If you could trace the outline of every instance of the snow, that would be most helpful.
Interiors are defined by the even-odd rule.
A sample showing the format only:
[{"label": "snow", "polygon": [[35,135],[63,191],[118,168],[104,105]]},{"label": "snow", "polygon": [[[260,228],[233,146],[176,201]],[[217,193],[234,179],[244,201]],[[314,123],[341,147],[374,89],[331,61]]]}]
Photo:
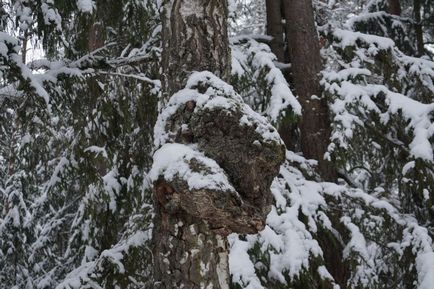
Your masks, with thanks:
[{"label": "snow", "polygon": [[416,268],[418,272],[419,277],[418,278],[419,283],[418,285],[418,289],[431,289],[434,283],[434,252],[429,252],[418,255],[416,258]]},{"label": "snow", "polygon": [[[255,127],[255,131],[267,142],[275,142],[282,143],[280,136],[275,128],[270,124],[266,118],[253,111],[249,106],[245,104],[240,95],[235,92],[232,86],[223,81],[210,72],[205,71],[203,72],[197,72],[192,74],[187,81],[186,88],[179,91],[171,97],[166,107],[159,114],[154,130],[154,146],[158,147],[170,141],[173,132],[166,131],[166,123],[174,113],[175,114],[180,107],[190,101],[196,102],[194,113],[207,109],[211,110],[218,109],[224,109],[230,111],[241,111],[242,115],[240,119],[240,123]],[[204,93],[199,93],[196,87],[206,85],[207,89]]]},{"label": "snow", "polygon": [[277,121],[281,111],[290,106],[296,115],[301,115],[301,106],[291,91],[287,82],[281,71],[273,62],[277,59],[271,52],[268,46],[253,43],[250,49],[250,53],[254,55],[253,59],[251,60],[254,68],[258,71],[265,68],[269,70],[265,77],[268,82],[271,86],[271,97],[269,107],[266,112],[272,121]]},{"label": "snow", "polygon": [[374,53],[372,54],[376,54],[374,48],[382,49],[383,50],[392,49],[395,45],[394,41],[389,38],[382,37],[373,35],[336,28],[333,33],[336,38],[340,40],[340,45],[342,49],[348,46],[355,46],[358,40],[362,41],[371,45],[370,47]]},{"label": "snow", "polygon": [[[345,137],[351,138],[355,124],[362,124],[356,115],[352,115],[348,112],[348,108],[357,103],[361,104],[365,109],[373,111],[381,115],[384,123],[386,124],[392,115],[401,112],[404,117],[410,121],[408,127],[413,133],[413,140],[409,146],[411,154],[416,158],[420,158],[430,162],[434,162],[433,149],[430,139],[434,134],[434,124],[431,120],[430,115],[434,108],[434,104],[424,104],[399,93],[393,92],[389,90],[383,85],[375,85],[371,84],[363,85],[357,85],[347,81],[342,81],[339,85],[335,83],[328,87],[329,91],[335,93],[341,97],[331,105],[331,109],[335,116],[334,120],[343,126],[345,133]],[[387,104],[387,111],[381,111],[376,102],[376,98],[380,95],[386,95],[385,103]],[[338,133],[332,135],[332,139],[339,140],[342,144],[345,142]],[[332,77],[331,73],[327,77]]]},{"label": "snow", "polygon": [[45,24],[48,25],[54,24],[56,26],[56,30],[60,31],[61,29],[61,17],[58,12],[57,9],[53,8],[53,0],[46,0],[43,4],[42,2],[41,8],[43,15]]},{"label": "snow", "polygon": [[[381,256],[381,246],[373,240],[367,239],[363,222],[372,227],[371,231],[381,227],[385,217],[390,218],[403,230],[402,240],[397,234],[397,239],[388,243],[388,247],[400,255],[408,247],[412,248],[413,253],[418,256],[416,262],[419,279],[419,289],[426,289],[425,284],[430,284],[434,268],[432,259],[433,249],[433,243],[426,228],[421,227],[413,218],[402,214],[394,206],[384,199],[379,199],[359,189],[355,189],[332,183],[323,183],[306,180],[302,173],[291,164],[295,164],[308,170],[314,163],[310,162],[292,152],[287,152],[287,163],[281,166],[280,176],[273,181],[272,190],[276,202],[267,218],[267,227],[257,235],[248,236],[243,240],[234,234],[229,237],[230,249],[229,261],[233,281],[243,285],[242,288],[263,288],[254,270],[258,265],[253,264],[247,252],[259,244],[262,253],[269,254],[269,262],[266,269],[269,277],[286,284],[286,275],[293,278],[309,268],[313,257],[322,256],[323,251],[314,237],[319,225],[328,230],[343,243],[339,233],[333,226],[328,217],[329,213],[329,205],[325,200],[325,195],[337,200],[342,211],[349,213],[341,217],[341,222],[350,231],[350,239],[345,243],[343,252],[345,258],[349,258],[357,265],[352,272],[351,284],[361,284],[368,287],[373,286],[377,282],[382,270],[387,270],[387,265],[383,268],[385,256]],[[334,281],[325,265],[320,265],[317,269],[321,278]],[[366,216],[366,208],[379,210],[379,214],[371,213]],[[308,222],[301,222],[299,218],[300,211]],[[340,287],[336,284],[332,283],[335,289]]]},{"label": "snow", "polygon": [[[230,262],[231,272],[233,273],[241,267],[240,271],[235,272],[239,275],[234,276],[234,281],[239,280],[243,281],[248,280],[256,286],[256,278],[251,275],[251,270],[248,265],[250,261],[243,259],[243,252],[238,251],[242,248],[247,250],[253,247],[256,242],[260,245],[261,251],[270,253],[269,266],[269,277],[286,284],[286,280],[283,272],[287,272],[290,277],[297,277],[304,269],[308,269],[310,264],[310,258],[315,257],[322,256],[322,251],[318,243],[314,238],[312,233],[316,231],[316,226],[317,212],[321,206],[325,206],[325,201],[320,193],[322,185],[304,180],[301,173],[287,163],[282,166],[280,171],[281,177],[275,179],[271,188],[276,201],[276,206],[273,207],[267,218],[267,227],[256,236],[252,236],[248,238],[250,245],[245,241],[237,240],[233,235],[231,239]],[[301,210],[310,221],[308,226],[299,220],[298,215]],[[296,158],[290,152],[286,155]],[[302,156],[297,159],[303,161]],[[233,265],[231,260],[237,263]],[[251,288],[263,288],[253,286]],[[243,265],[239,264],[243,261]]]},{"label": "snow", "polygon": [[[251,75],[257,80],[251,85],[257,85],[264,79],[269,87],[266,91],[270,94],[270,98],[267,102],[267,106],[263,113],[273,122],[277,122],[281,116],[284,116],[286,108],[290,108],[295,115],[301,115],[301,105],[293,94],[281,70],[278,66],[277,59],[266,44],[259,43],[251,37],[245,36],[241,37],[234,37],[231,39],[232,45],[232,75],[242,78]],[[258,102],[269,96],[263,95],[263,88],[256,88]],[[243,44],[246,40],[247,44]]]},{"label": "snow", "polygon": [[84,152],[91,152],[95,154],[97,157],[100,153],[104,158],[108,158],[108,155],[106,150],[105,147],[91,146],[85,149],[84,148]]},{"label": "snow", "polygon": [[318,268],[318,272],[321,277],[321,279],[326,280],[326,279],[330,280],[334,280],[334,279],[325,266],[319,266]]},{"label": "snow", "polygon": [[[96,131],[89,125],[83,129],[83,136],[62,125],[76,120],[61,114],[68,104],[55,98],[66,97],[62,80],[72,78],[84,83],[87,76],[134,78],[151,86],[156,95],[162,84],[145,73],[126,73],[124,69],[101,71],[81,68],[99,54],[87,55],[75,61],[41,59],[23,64],[18,39],[3,31],[0,35],[0,76],[3,80],[0,99],[5,108],[5,122],[17,117],[17,110],[2,100],[29,101],[40,98],[53,115],[45,115],[44,111],[30,112],[29,125],[18,123],[16,140],[3,140],[19,146],[16,167],[29,165],[27,152],[37,147],[35,170],[21,170],[10,176],[9,154],[0,150],[0,199],[0,238],[5,244],[9,237],[23,242],[22,247],[7,247],[0,251],[0,270],[9,270],[9,255],[25,250],[22,272],[29,279],[11,288],[21,288],[23,284],[30,288],[103,288],[102,279],[108,265],[117,273],[126,274],[125,257],[133,246],[148,251],[146,244],[150,239],[150,226],[145,219],[143,210],[153,210],[147,202],[152,182],[162,177],[169,180],[180,176],[191,189],[210,189],[235,191],[222,168],[193,145],[173,144],[171,132],[166,132],[166,123],[180,107],[189,101],[196,102],[196,112],[206,109],[241,110],[240,126],[256,127],[257,132],[267,141],[280,141],[277,131],[267,122],[277,122],[289,111],[298,117],[301,113],[301,107],[281,71],[292,66],[288,63],[278,63],[265,42],[271,39],[260,35],[239,36],[232,39],[232,74],[248,88],[241,92],[208,72],[193,73],[184,90],[178,92],[162,112],[155,128],[154,164],[150,172],[133,160],[124,162],[131,175],[123,175],[118,152],[98,138],[96,142],[86,139]],[[228,237],[230,247],[229,264],[233,280],[243,288],[264,289],[265,281],[291,282],[302,274],[315,274],[338,288],[321,257],[323,253],[318,241],[319,233],[326,231],[344,248],[343,254],[353,265],[348,286],[380,287],[375,283],[391,270],[415,269],[414,286],[420,289],[432,288],[434,283],[434,259],[432,233],[411,214],[404,214],[396,191],[385,184],[365,191],[340,184],[320,182],[313,170],[317,163],[288,150],[286,160],[272,186],[275,203],[268,217],[265,229],[256,235]],[[331,27],[333,49],[354,48],[354,59],[345,60],[324,50],[328,65],[322,83],[331,102],[335,128],[329,154],[330,158],[339,147],[349,154],[354,154],[350,143],[359,137],[360,130],[370,125],[388,132],[384,141],[391,141],[410,156],[403,161],[397,159],[396,174],[408,175],[406,181],[417,183],[409,179],[414,169],[433,167],[434,107],[430,98],[434,90],[434,61],[405,55],[387,38]],[[125,190],[135,194],[133,202],[140,203],[119,233],[120,241],[101,252],[96,236],[101,232],[92,219],[95,210],[108,209],[117,218],[126,209],[115,202]],[[104,60],[112,67],[144,59],[145,50],[151,50],[159,58],[161,48],[153,42],[160,37],[161,25],[156,23],[150,40],[141,48],[122,47],[121,58]],[[36,28],[32,0],[14,1],[10,17],[5,18],[15,30],[32,31]],[[53,0],[40,0],[37,12],[38,20],[50,25],[59,34],[62,21]],[[95,180],[82,186],[81,171],[96,158],[111,165],[95,173]],[[11,64],[18,69],[14,78],[27,80],[31,93],[17,91],[18,82],[9,82],[5,77]],[[375,57],[384,54],[394,67],[393,84],[389,83]],[[351,30],[355,21],[379,20],[386,12],[373,12],[350,18],[346,28]],[[96,8],[95,0],[77,0],[75,13],[93,13]],[[183,6],[182,14],[204,13],[198,7],[199,0],[193,0],[191,6]],[[384,148],[381,140],[371,140],[365,151],[375,153]],[[60,250],[52,246],[53,236],[64,236],[66,248]],[[425,204],[432,204],[430,187],[419,187]],[[328,0],[328,5],[337,11],[345,1]],[[139,1],[143,8],[148,2],[160,9],[162,1]],[[200,164],[199,172],[190,167],[192,159]],[[397,127],[404,136],[401,140],[392,134]],[[143,133],[142,127],[135,126],[133,137]],[[355,173],[356,181],[366,179],[363,173]],[[337,209],[341,215],[339,221],[331,217]],[[106,125],[97,122],[98,129],[105,133]],[[261,108],[254,107],[255,101],[266,102]],[[234,12],[236,1],[230,0],[230,9]],[[114,140],[123,145],[123,135]],[[112,84],[105,83],[100,87],[105,90]],[[202,264],[204,274],[210,264]],[[400,25],[395,16],[392,26]],[[207,86],[206,92],[196,86]],[[102,117],[97,108],[94,113]],[[137,230],[144,227],[149,231]],[[35,45],[29,40],[29,47]]]},{"label": "snow", "polygon": [[[194,147],[174,143],[172,144],[166,144],[156,151],[153,158],[153,165],[149,173],[149,177],[152,182],[156,181],[161,177],[168,181],[173,180],[176,176],[187,182],[190,190],[210,189],[215,190],[236,192],[232,185],[230,183],[225,173],[215,161],[206,157],[203,153],[197,151]],[[203,168],[201,171],[193,171],[190,166],[191,161],[196,160]]]},{"label": "snow", "polygon": [[65,157],[61,157],[53,172],[53,173],[50,179],[46,184],[45,187],[45,191],[49,191],[52,188],[60,181],[60,177],[61,175],[64,171],[66,167],[70,164],[69,160]]},{"label": "snow", "polygon": [[233,282],[237,283],[244,284],[243,288],[250,289],[266,289],[262,286],[258,277],[256,276],[254,264],[252,262],[248,253],[247,253],[250,248],[251,250],[251,242],[239,240],[237,234],[231,234],[228,238],[230,250],[229,259],[229,267],[232,277]]},{"label": "snow", "polygon": [[121,185],[118,180],[119,175],[118,173],[118,169],[114,168],[105,175],[102,178],[105,192],[108,193],[109,197],[109,208],[114,214],[117,208],[116,202],[117,196],[119,196],[121,188]]},{"label": "snow", "polygon": [[138,231],[136,233],[109,249],[103,251],[97,259],[83,264],[68,274],[64,280],[54,288],[59,289],[73,289],[86,288],[103,289],[96,280],[96,277],[104,272],[104,267],[107,266],[106,261],[116,266],[117,272],[121,274],[125,273],[125,268],[122,260],[126,254],[128,254],[129,250],[134,247],[142,247],[150,238],[150,232]]},{"label": "snow", "polygon": [[80,12],[85,13],[92,13],[95,7],[95,4],[93,0],[77,0],[77,6]]}]

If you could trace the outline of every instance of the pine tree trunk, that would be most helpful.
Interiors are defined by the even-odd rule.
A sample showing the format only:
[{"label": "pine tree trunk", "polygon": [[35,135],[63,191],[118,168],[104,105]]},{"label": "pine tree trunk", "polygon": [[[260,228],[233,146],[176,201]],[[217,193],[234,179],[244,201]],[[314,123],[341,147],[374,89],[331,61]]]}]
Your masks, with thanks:
[{"label": "pine tree trunk", "polygon": [[284,32],[282,22],[283,15],[282,14],[282,0],[266,0],[267,27],[267,35],[273,37],[270,45],[272,52],[276,55],[279,62],[285,62],[285,52],[283,36],[284,38]]},{"label": "pine tree trunk", "polygon": [[[284,63],[289,63],[290,61],[287,48],[285,44],[286,30],[285,26],[283,22],[284,18],[284,0],[266,0],[267,30],[267,35],[271,36],[272,40],[270,44],[271,51],[276,55],[278,61]],[[278,131],[288,150],[300,152],[298,126],[291,118],[283,118],[278,125]],[[290,70],[286,70],[282,72],[289,84],[292,82]]]},{"label": "pine tree trunk", "polygon": [[414,10],[415,30],[416,38],[417,52],[417,56],[422,56],[424,53],[424,48],[423,33],[421,15],[421,1],[419,0],[414,0]]},{"label": "pine tree trunk", "polygon": [[322,93],[320,85],[320,78],[319,74],[322,68],[319,44],[314,19],[313,9],[311,0],[285,0],[285,16],[287,25],[288,43],[288,47],[291,58],[292,68],[295,90],[303,109],[302,119],[300,124],[301,136],[301,148],[305,157],[315,159],[319,161],[319,171],[323,179],[329,181],[334,181],[336,178],[336,171],[330,162],[324,159],[324,154],[326,153],[330,138],[331,131],[328,106],[325,98],[321,97]]},{"label": "pine tree trunk", "polygon": [[388,0],[388,11],[390,14],[400,16],[401,14],[401,8],[400,1],[398,0]]}]

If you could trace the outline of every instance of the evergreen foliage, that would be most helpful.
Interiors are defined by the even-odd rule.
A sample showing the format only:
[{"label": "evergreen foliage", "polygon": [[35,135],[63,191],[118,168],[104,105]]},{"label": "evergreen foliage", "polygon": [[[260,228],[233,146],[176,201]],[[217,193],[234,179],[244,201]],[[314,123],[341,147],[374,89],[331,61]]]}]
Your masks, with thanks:
[{"label": "evergreen foliage", "polygon": [[[153,209],[149,177],[154,149],[154,127],[160,107],[161,40],[160,1],[142,0],[1,0],[0,5],[0,288],[154,288],[152,276],[152,256],[148,245],[151,239]],[[421,1],[421,22],[415,21],[414,1],[401,1],[402,12],[400,16],[388,14],[386,0],[354,1],[313,1],[324,62],[321,84],[332,114],[332,135],[327,156],[338,169],[340,178],[337,183],[322,182],[316,171],[317,160],[307,160],[297,152],[286,151],[286,160],[271,188],[275,201],[264,230],[255,235],[229,235],[230,248],[229,262],[233,288],[407,288],[430,289],[434,281],[434,158],[433,154],[434,122],[433,1]],[[297,124],[302,113],[290,76],[291,65],[278,62],[268,46],[269,37],[265,36],[265,5],[261,0],[233,0],[231,6],[232,86],[248,105],[278,127],[287,122]],[[421,27],[424,50],[421,55],[417,44],[420,38],[417,27]]]}]

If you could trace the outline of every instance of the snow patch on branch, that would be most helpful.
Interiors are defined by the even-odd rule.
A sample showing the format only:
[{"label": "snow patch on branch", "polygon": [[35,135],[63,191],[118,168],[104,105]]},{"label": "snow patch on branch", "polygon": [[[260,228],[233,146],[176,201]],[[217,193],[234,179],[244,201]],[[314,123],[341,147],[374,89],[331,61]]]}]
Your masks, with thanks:
[{"label": "snow patch on branch", "polygon": [[80,12],[85,13],[92,13],[95,8],[95,4],[93,0],[77,0],[77,6]]},{"label": "snow patch on branch", "polygon": [[154,130],[154,146],[158,147],[168,142],[173,135],[165,129],[169,120],[181,107],[189,102],[195,102],[194,114],[204,109],[213,110],[222,109],[234,112],[240,110],[242,114],[240,120],[240,124],[255,127],[255,131],[262,136],[265,141],[282,143],[280,136],[275,128],[269,123],[267,119],[254,111],[242,100],[241,96],[234,91],[233,87],[229,85],[211,73],[206,72],[196,72],[191,75],[187,82],[186,88],[174,94],[167,105],[159,115]]},{"label": "snow patch on branch", "polygon": [[[156,151],[153,158],[153,165],[149,175],[151,182],[156,182],[161,175],[167,181],[172,181],[175,177],[179,177],[188,183],[190,190],[210,189],[220,191],[228,191],[235,192],[235,190],[229,181],[225,173],[215,161],[206,157],[203,153],[199,152],[192,147],[186,145],[173,143],[174,144],[166,144]],[[198,171],[193,171],[190,164],[194,161],[198,163]]]}]

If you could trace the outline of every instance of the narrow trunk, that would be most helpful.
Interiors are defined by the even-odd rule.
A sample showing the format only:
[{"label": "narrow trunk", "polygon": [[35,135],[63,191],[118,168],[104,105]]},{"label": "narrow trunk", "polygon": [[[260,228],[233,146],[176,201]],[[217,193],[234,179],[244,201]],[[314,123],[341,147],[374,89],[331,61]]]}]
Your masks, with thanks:
[{"label": "narrow trunk", "polygon": [[[336,177],[336,171],[332,164],[324,159],[324,154],[326,153],[329,142],[331,131],[331,127],[327,102],[321,91],[319,74],[322,68],[319,42],[315,26],[314,19],[313,9],[311,0],[285,0],[285,14],[287,26],[288,40],[288,47],[291,58],[293,77],[293,83],[303,109],[302,119],[300,124],[301,136],[301,145],[302,151],[305,157],[315,159],[319,161],[319,171],[323,179],[329,181],[335,181]],[[342,252],[343,248],[332,234],[320,234],[319,242],[322,248],[327,248],[331,250],[325,250],[323,257],[327,268],[337,283],[344,289],[348,279],[348,265],[343,262],[342,257],[338,252]],[[330,217],[334,222],[339,224],[341,216],[341,212],[336,212]]]},{"label": "narrow trunk", "polygon": [[273,38],[270,45],[272,52],[276,55],[279,62],[285,62],[284,40],[284,31],[282,23],[282,0],[266,0],[267,27],[267,34]]},{"label": "narrow trunk", "polygon": [[400,16],[401,14],[401,8],[400,1],[398,0],[388,0],[388,11],[390,14]]},{"label": "narrow trunk", "polygon": [[[283,22],[284,18],[284,0],[266,0],[267,26],[267,35],[271,36],[272,40],[270,44],[271,51],[276,55],[278,61],[284,63],[289,63],[290,61],[288,51],[285,46],[286,30],[285,26]],[[288,150],[295,151],[300,151],[299,144],[299,136],[297,123],[296,123],[290,118],[285,118],[280,120],[278,127],[278,131]],[[292,82],[289,69],[282,72],[289,84]]]},{"label": "narrow trunk", "polygon": [[24,34],[23,38],[22,49],[22,63],[24,64],[26,63],[27,49],[28,35],[27,30]]},{"label": "narrow trunk", "polygon": [[422,56],[424,53],[424,48],[423,33],[421,15],[421,1],[419,0],[414,0],[414,12],[415,24],[415,28],[417,51],[417,56]]},{"label": "narrow trunk", "polygon": [[230,54],[227,27],[227,17],[228,13],[227,0],[169,0],[165,7],[163,19],[163,64],[163,72],[162,76],[163,90],[166,101],[174,93],[184,87],[188,75],[195,71],[203,71],[207,70],[212,72],[217,76],[224,80],[228,80],[230,73]]},{"label": "narrow trunk", "polygon": [[336,171],[330,162],[324,159],[324,154],[326,153],[330,138],[331,132],[328,107],[326,99],[322,95],[319,74],[322,68],[319,44],[314,19],[312,4],[311,0],[285,0],[285,16],[287,25],[288,43],[288,47],[291,58],[294,86],[303,110],[302,120],[300,124],[301,134],[301,148],[305,157],[315,159],[319,161],[319,171],[323,179],[329,181],[334,181],[336,178]]}]

